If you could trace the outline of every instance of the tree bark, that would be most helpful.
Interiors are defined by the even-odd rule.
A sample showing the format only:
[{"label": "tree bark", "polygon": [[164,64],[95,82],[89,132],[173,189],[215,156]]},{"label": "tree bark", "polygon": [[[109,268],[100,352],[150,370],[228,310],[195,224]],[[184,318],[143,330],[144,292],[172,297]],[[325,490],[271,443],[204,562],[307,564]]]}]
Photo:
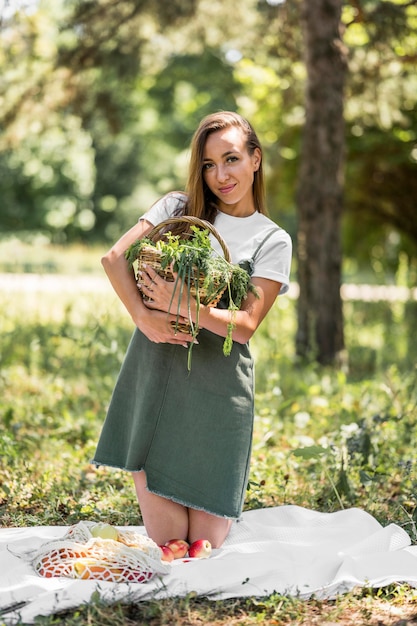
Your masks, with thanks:
[{"label": "tree bark", "polygon": [[340,19],[343,0],[303,0],[303,27],[307,75],[305,102],[305,123],[297,194],[298,228],[297,253],[300,294],[298,302],[298,326],[296,338],[296,350],[298,355],[315,359],[324,364],[334,364],[341,354],[344,347],[342,302],[340,293],[342,256],[341,241],[341,225],[343,206],[344,132],[344,112],[343,107],[346,66]]}]

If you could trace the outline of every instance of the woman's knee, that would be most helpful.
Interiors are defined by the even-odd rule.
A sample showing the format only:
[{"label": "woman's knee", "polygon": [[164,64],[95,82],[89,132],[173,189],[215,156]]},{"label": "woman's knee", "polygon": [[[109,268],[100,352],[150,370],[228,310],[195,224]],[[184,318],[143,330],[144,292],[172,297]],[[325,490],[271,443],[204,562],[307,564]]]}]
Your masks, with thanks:
[{"label": "woman's knee", "polygon": [[232,520],[216,516],[205,512],[192,509],[189,509],[189,542],[191,543],[199,539],[208,539],[212,545],[213,548],[220,548],[229,534],[232,523]]},{"label": "woman's knee", "polygon": [[150,536],[159,546],[172,539],[186,539],[188,535],[188,512],[187,508],[173,501],[151,492],[147,490],[146,476],[144,472],[133,473],[134,482],[141,514],[148,536]]}]

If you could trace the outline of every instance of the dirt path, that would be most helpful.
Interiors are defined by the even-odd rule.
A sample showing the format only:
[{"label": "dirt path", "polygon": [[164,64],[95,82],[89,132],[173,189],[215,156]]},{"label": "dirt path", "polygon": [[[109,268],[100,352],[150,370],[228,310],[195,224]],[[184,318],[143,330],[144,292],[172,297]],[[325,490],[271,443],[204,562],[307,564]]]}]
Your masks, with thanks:
[{"label": "dirt path", "polygon": [[[21,274],[8,273],[0,275],[0,291],[10,293],[23,291],[30,292],[42,292],[57,293],[62,292],[113,293],[110,283],[105,275],[91,275],[85,274],[76,276],[56,274]],[[341,287],[342,299],[347,300],[376,301],[406,301],[410,299],[417,300],[417,288],[410,289],[393,285],[365,285],[346,284]],[[297,283],[291,283],[288,296],[295,299],[298,295],[298,287]]]}]

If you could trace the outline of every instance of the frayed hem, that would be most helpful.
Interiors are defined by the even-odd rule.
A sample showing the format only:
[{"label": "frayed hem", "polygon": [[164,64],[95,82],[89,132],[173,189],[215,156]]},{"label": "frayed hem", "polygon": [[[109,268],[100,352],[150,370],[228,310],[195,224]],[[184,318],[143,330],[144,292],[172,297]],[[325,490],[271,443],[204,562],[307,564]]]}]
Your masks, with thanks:
[{"label": "frayed hem", "polygon": [[90,464],[95,466],[98,467],[108,467],[112,469],[117,469],[131,473],[138,473],[145,470],[144,469],[144,468],[137,469],[133,469],[129,468],[119,465],[114,465],[108,462],[104,462],[98,461],[94,459],[90,461]]},{"label": "frayed hem", "polygon": [[[223,514],[202,506],[199,506],[187,501],[151,488],[147,485],[147,491],[188,508],[195,510],[204,512],[217,517],[234,521],[239,521],[241,518],[241,512],[238,516]],[[90,463],[98,467],[103,466],[124,471],[131,473],[138,473],[147,470],[143,467],[138,469],[131,469],[118,465],[114,465],[104,462],[100,462],[93,459]]]}]

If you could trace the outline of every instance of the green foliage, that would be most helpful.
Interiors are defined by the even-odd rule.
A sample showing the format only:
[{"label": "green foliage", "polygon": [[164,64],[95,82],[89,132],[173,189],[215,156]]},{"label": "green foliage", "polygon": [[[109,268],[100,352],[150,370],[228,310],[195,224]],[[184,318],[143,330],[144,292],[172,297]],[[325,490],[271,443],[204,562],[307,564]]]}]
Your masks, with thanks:
[{"label": "green foliage", "polygon": [[[87,2],[39,0],[34,10],[13,12],[2,22],[0,55],[3,134],[0,141],[0,227],[5,231],[42,231],[54,241],[113,241],[141,215],[159,195],[185,186],[189,141],[199,119],[212,110],[236,109],[252,121],[264,145],[268,204],[271,216],[296,238],[295,194],[304,110],[305,73],[300,25],[301,0],[282,3],[246,0],[237,4],[220,0],[159,3],[135,0]],[[392,252],[381,260],[391,276],[400,252],[405,251],[411,260],[415,255],[413,170],[416,161],[414,146],[417,131],[415,111],[416,80],[413,63],[416,40],[416,6],[397,1],[343,4],[344,40],[349,50],[350,67],[345,102],[347,127],[346,218],[344,226],[344,252],[361,267],[373,262],[373,249],[379,242]],[[361,229],[358,233],[357,213],[361,214]]]},{"label": "green foliage", "polygon": [[[174,326],[175,330],[179,330],[180,303],[183,290],[186,289],[189,309],[190,297],[195,296],[197,309],[196,313],[197,319],[195,325],[189,317],[190,334],[196,339],[199,331],[198,322],[200,304],[207,305],[218,300],[221,293],[226,292],[226,307],[231,313],[231,319],[227,327],[227,333],[223,345],[223,352],[225,356],[229,356],[232,348],[232,333],[235,326],[233,319],[234,311],[239,309],[249,290],[256,294],[256,290],[251,283],[249,274],[238,265],[233,264],[214,252],[209,237],[209,232],[192,224],[188,238],[168,232],[164,233],[163,237],[155,242],[152,238],[147,237],[137,240],[127,249],[125,256],[131,268],[141,257],[142,252],[155,254],[159,265],[158,271],[164,278],[175,282],[171,303],[175,296],[179,293],[177,316]],[[191,356],[193,345],[191,341],[189,348],[188,370],[191,368]]]},{"label": "green foliage", "polygon": [[[347,26],[344,39],[350,51],[350,69],[347,88],[345,112],[347,123],[346,217],[344,231],[344,248],[347,255],[356,256],[362,268],[372,262],[373,246],[385,247],[388,254],[384,254],[382,262],[386,271],[395,273],[400,250],[414,258],[416,249],[415,208],[412,199],[415,195],[413,173],[416,167],[415,139],[417,135],[415,52],[417,38],[415,2],[374,2],[370,0],[355,8],[352,3],[344,3],[344,20]],[[358,218],[362,226],[358,230]]]},{"label": "green foliage", "polygon": [[[407,339],[415,333],[416,303],[409,301],[400,312],[396,304],[348,302],[347,341],[352,358],[348,372],[297,362],[293,355],[294,305],[288,298],[280,298],[251,343],[257,363],[256,423],[251,477],[247,495],[246,508],[289,502],[325,510],[355,505],[365,508],[383,522],[394,520],[414,533],[417,499],[413,436],[417,420],[416,345]],[[5,302],[1,326],[0,418],[6,434],[1,438],[1,516],[3,524],[53,523],[66,523],[93,516],[116,523],[139,522],[131,486],[124,473],[88,465],[131,331],[130,321],[108,296],[92,296],[70,292],[58,302],[56,296],[43,295],[37,306],[30,306],[22,293]],[[354,350],[376,350],[377,357],[366,370],[361,353]],[[405,323],[396,322],[403,313]],[[31,481],[24,480],[30,471]]]},{"label": "green foliage", "polygon": [[[393,273],[397,272],[400,253],[404,251],[411,260],[415,254],[415,243],[417,236],[414,198],[417,192],[416,178],[414,174],[416,168],[415,139],[417,135],[417,116],[411,112],[407,112],[408,120],[406,124],[397,123],[383,133],[377,127],[368,125],[366,132],[357,137],[353,135],[348,139],[349,155],[347,167],[348,180],[354,182],[348,190],[346,198],[347,210],[344,232],[345,248],[348,254],[354,253],[364,266],[372,262],[373,250],[376,245],[384,249],[383,264],[386,271]],[[359,216],[361,221],[361,228],[359,232],[357,226]]]},{"label": "green foliage", "polygon": [[[417,345],[409,339],[414,335],[417,302],[405,302],[400,313],[407,322],[395,323],[397,303],[382,302],[370,303],[355,301],[345,303],[347,310],[346,322],[349,365],[345,372],[297,361],[292,355],[293,304],[283,297],[278,302],[258,332],[252,346],[257,362],[257,427],[255,432],[254,455],[251,483],[247,498],[248,505],[294,503],[324,510],[333,510],[343,507],[358,506],[367,510],[383,523],[394,520],[403,525],[415,539],[414,523],[417,516],[417,477],[410,436],[414,431],[417,418]],[[364,367],[368,351],[375,355],[369,367]]]},{"label": "green foliage", "polygon": [[187,145],[201,118],[205,115],[221,109],[236,109],[237,104],[236,98],[239,93],[239,84],[234,75],[233,67],[224,60],[217,49],[207,48],[195,54],[174,54],[163,69],[154,79],[153,84],[149,90],[149,95],[158,114],[159,123],[162,122],[165,141],[176,147]]},{"label": "green foliage", "polygon": [[231,263],[219,255],[214,253],[209,237],[209,231],[191,225],[190,237],[185,238],[168,232],[160,239],[155,242],[147,237],[136,241],[126,250],[126,258],[131,268],[140,255],[142,250],[151,248],[157,251],[162,271],[172,266],[173,270],[185,284],[189,284],[191,279],[196,292],[198,285],[197,278],[201,273],[204,277],[203,287],[205,292],[202,304],[209,304],[218,294],[220,289],[228,288],[231,304],[238,309],[245,298],[249,289],[256,291],[250,283],[249,274],[242,268]]},{"label": "green foliage", "polygon": [[[103,416],[105,407],[104,397],[109,397],[130,333],[130,327],[111,322],[105,305],[101,308],[90,298],[89,313],[81,323],[76,300],[58,312],[52,305],[55,295],[49,304],[49,313],[46,320],[35,310],[25,312],[12,301],[4,303],[9,313],[3,317],[1,327],[1,388],[0,419],[7,433],[0,441],[1,509],[2,524],[31,524],[35,516],[41,515],[44,523],[57,523],[61,520],[79,520],[102,515],[102,507],[108,508],[109,515],[122,511],[127,523],[138,518],[132,503],[132,494],[123,482],[121,473],[116,472],[110,485],[103,471],[92,471],[89,462],[97,435],[98,418]],[[15,503],[10,511],[4,500],[13,499]],[[13,517],[8,516],[13,509]]]}]

